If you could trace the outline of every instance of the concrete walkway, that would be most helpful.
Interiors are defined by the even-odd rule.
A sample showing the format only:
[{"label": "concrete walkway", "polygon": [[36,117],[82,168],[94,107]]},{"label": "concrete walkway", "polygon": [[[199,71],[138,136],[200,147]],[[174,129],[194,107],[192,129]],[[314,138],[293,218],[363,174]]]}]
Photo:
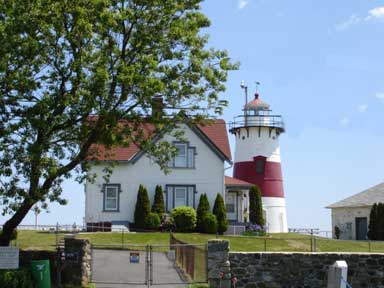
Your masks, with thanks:
[{"label": "concrete walkway", "polygon": [[[121,288],[125,287],[134,288],[140,288],[147,287],[145,284],[146,276],[145,259],[146,255],[145,251],[140,251],[140,258],[139,263],[130,263],[130,251],[111,250],[93,249],[93,270],[92,281],[96,283],[96,288]],[[189,286],[186,284],[178,284],[180,283],[184,283],[174,266],[173,262],[169,260],[164,252],[153,252],[153,283],[154,287],[164,288],[167,287],[184,288]]]}]

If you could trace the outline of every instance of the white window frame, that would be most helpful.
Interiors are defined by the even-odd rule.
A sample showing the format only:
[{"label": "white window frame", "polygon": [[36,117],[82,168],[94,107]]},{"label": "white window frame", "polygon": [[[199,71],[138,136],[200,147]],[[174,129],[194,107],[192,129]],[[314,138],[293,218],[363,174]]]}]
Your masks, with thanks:
[{"label": "white window frame", "polygon": [[[119,211],[119,207],[120,201],[119,197],[120,197],[119,193],[121,192],[120,189],[120,184],[104,184],[103,186],[103,190],[102,192],[104,193],[103,198],[103,211],[108,212],[117,212]],[[115,194],[114,197],[108,197],[108,190],[111,190],[109,189],[113,189]],[[115,206],[113,207],[108,207],[108,200],[112,200],[113,199],[115,203]]]},{"label": "white window frame", "polygon": [[[186,206],[188,203],[188,190],[186,186],[181,186],[177,187],[174,187],[174,208],[182,206]],[[178,198],[181,198],[176,195],[180,192],[182,192],[184,195],[183,200],[183,204],[179,205],[179,203],[176,203]]]},{"label": "white window frame", "polygon": [[173,142],[173,145],[180,151],[181,146],[184,151],[184,153],[180,154],[178,154],[168,163],[168,167],[173,168],[185,168],[194,169],[195,167],[195,162],[196,148],[191,146],[189,146],[189,143],[177,142]]},{"label": "white window frame", "polygon": [[[175,156],[174,161],[174,167],[177,167],[184,168],[188,166],[188,145],[185,143],[175,143],[174,145],[178,150],[178,154]],[[182,155],[181,153],[179,152],[183,150],[184,150]]]},{"label": "white window frame", "polygon": [[178,207],[181,205],[176,206],[176,190],[182,188],[185,192],[184,191],[185,199],[184,205],[190,207],[195,208],[195,203],[196,185],[186,184],[167,184],[165,189],[166,193],[166,208],[167,212],[170,212],[173,208]]}]

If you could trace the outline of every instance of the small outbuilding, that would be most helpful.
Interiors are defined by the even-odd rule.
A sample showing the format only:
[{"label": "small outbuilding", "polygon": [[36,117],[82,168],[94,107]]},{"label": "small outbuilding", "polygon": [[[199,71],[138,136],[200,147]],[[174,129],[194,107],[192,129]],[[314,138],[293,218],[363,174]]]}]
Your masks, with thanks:
[{"label": "small outbuilding", "polygon": [[335,227],[340,228],[340,239],[349,240],[366,240],[367,238],[370,210],[374,203],[384,202],[384,182],[368,189],[325,207],[332,210],[332,230],[333,238],[336,238],[335,233]]}]

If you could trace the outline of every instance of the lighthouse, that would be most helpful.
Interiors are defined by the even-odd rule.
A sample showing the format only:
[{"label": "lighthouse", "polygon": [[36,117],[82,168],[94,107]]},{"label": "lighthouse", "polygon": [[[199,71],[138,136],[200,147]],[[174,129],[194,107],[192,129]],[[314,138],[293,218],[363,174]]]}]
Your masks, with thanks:
[{"label": "lighthouse", "polygon": [[235,154],[233,174],[235,178],[243,180],[256,185],[261,189],[262,195],[262,203],[268,232],[275,233],[288,232],[285,200],[284,195],[279,141],[279,137],[285,130],[283,121],[281,115],[274,115],[269,104],[260,99],[260,95],[256,92],[253,100],[247,102],[247,88],[243,81],[241,86],[245,91],[246,103],[243,110],[244,114],[236,117],[230,126],[230,131],[235,137]]}]

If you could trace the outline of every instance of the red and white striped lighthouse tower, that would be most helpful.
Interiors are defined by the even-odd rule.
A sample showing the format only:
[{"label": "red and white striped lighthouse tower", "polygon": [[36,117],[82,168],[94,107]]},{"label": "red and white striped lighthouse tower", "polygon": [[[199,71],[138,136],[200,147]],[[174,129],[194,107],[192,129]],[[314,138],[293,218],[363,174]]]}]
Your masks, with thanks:
[{"label": "red and white striped lighthouse tower", "polygon": [[269,105],[265,102],[261,100],[258,93],[255,94],[255,98],[251,101],[247,103],[247,88],[243,82],[241,87],[245,89],[246,101],[243,115],[235,117],[234,121],[231,126],[230,131],[236,137],[235,160],[233,175],[234,177],[257,185],[262,190],[262,197],[263,207],[265,214],[267,228],[270,233],[288,232],[285,201],[283,187],[279,140],[279,135],[285,131],[281,115],[273,115]]}]

